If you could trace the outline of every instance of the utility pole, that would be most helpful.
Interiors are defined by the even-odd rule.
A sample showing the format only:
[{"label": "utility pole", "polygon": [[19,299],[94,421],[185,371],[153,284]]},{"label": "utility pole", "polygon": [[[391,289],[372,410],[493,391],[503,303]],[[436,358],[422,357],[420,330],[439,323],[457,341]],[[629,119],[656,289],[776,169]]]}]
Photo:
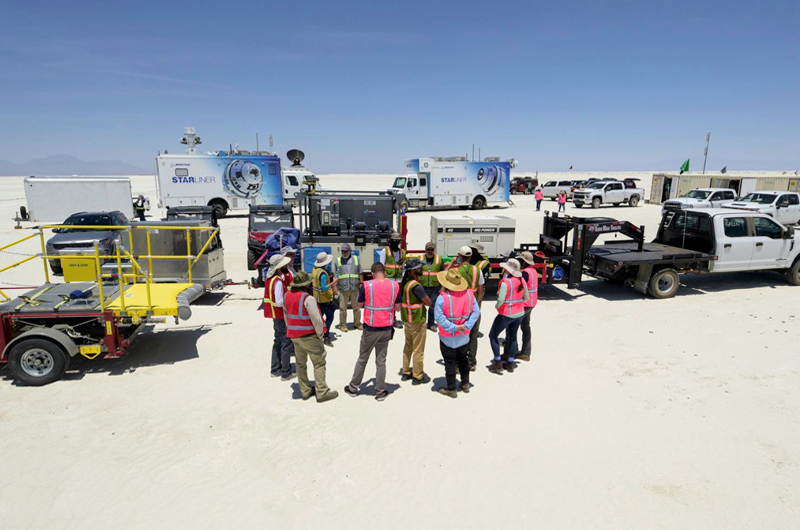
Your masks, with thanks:
[{"label": "utility pole", "polygon": [[706,140],[707,144],[705,148],[704,156],[704,160],[703,173],[704,174],[706,169],[706,165],[709,147],[711,134],[709,131],[707,134]]}]

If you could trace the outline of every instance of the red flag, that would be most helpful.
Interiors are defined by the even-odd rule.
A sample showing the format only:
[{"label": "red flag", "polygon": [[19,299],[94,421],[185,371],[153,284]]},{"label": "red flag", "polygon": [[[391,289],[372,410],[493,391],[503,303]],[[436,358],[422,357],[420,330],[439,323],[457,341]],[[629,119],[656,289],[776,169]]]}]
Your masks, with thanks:
[{"label": "red flag", "polygon": [[573,168],[572,164],[569,169],[572,170]]}]

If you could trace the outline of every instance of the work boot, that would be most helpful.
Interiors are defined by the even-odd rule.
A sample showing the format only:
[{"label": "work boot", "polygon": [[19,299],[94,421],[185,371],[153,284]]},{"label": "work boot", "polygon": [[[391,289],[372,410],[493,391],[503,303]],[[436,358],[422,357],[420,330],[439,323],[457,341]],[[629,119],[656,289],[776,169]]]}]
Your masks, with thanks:
[{"label": "work boot", "polygon": [[475,372],[477,369],[477,364],[470,364],[470,370],[471,372]]},{"label": "work boot", "polygon": [[338,392],[334,390],[329,390],[326,394],[321,397],[318,397],[317,400],[318,403],[321,403],[335,399],[338,397]]},{"label": "work boot", "polygon": [[411,374],[401,373],[401,381],[409,381],[413,377]]},{"label": "work boot", "polygon": [[454,390],[450,390],[446,388],[439,388],[438,393],[451,398],[457,398],[457,392]]},{"label": "work boot", "polygon": [[515,366],[513,361],[509,362],[502,363],[502,367],[509,373],[513,373],[514,371]]},{"label": "work boot", "polygon": [[493,373],[500,375],[504,374],[503,373],[503,363],[499,360],[494,360],[490,366],[489,364],[488,370]]},{"label": "work boot", "polygon": [[357,323],[353,325],[356,330],[363,331],[363,326],[361,323]]},{"label": "work boot", "polygon": [[380,393],[375,396],[376,401],[382,402],[383,401],[388,397],[389,393],[388,391],[383,391],[385,392]]},{"label": "work boot", "polygon": [[528,362],[530,361],[530,355],[525,354],[521,354],[516,356],[516,360],[518,360]]},{"label": "work boot", "polygon": [[283,382],[289,381],[295,378],[296,377],[296,373],[291,373],[288,375],[281,376],[281,381],[285,381]]},{"label": "work boot", "polygon": [[462,392],[467,393],[471,392],[470,391],[470,384],[467,382],[462,382],[461,384],[461,388]]},{"label": "work boot", "polygon": [[346,333],[349,331],[345,323],[341,325],[337,328],[344,333]]},{"label": "work boot", "polygon": [[412,380],[412,385],[418,385],[430,383],[431,379],[427,374],[423,373],[421,378],[419,379],[414,378],[413,382]]},{"label": "work boot", "polygon": [[330,338],[331,337],[326,337],[324,338],[323,339],[323,344],[326,346],[330,347],[334,347],[334,346]]},{"label": "work boot", "polygon": [[272,373],[270,374],[272,378],[276,378],[281,377],[281,374],[279,373],[274,373],[270,372]]},{"label": "work boot", "polygon": [[352,391],[349,386],[347,386],[344,388],[344,392],[351,397],[355,397],[357,396],[357,392]]},{"label": "work boot", "polygon": [[301,396],[302,400],[306,401],[315,396],[315,387],[313,386],[312,385],[310,393],[307,395],[303,395]]}]

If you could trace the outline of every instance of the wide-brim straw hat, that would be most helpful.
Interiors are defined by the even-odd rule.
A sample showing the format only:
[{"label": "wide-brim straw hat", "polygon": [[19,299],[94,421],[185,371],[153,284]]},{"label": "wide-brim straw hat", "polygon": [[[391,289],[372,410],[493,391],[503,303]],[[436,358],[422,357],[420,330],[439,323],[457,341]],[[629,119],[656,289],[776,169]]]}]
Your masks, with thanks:
[{"label": "wide-brim straw hat", "polygon": [[315,267],[324,267],[332,262],[333,256],[324,252],[322,252],[317,255],[317,258],[314,264]]},{"label": "wide-brim straw hat", "polygon": [[457,292],[464,291],[469,287],[467,282],[456,269],[447,269],[449,270],[444,270],[437,273],[437,278],[440,284],[448,290]]},{"label": "wide-brim straw hat", "polygon": [[521,265],[517,259],[511,258],[507,262],[499,264],[503,269],[511,275],[515,277],[521,277]]},{"label": "wide-brim straw hat", "polygon": [[534,257],[532,253],[528,251],[526,251],[521,253],[516,257],[519,259],[523,261],[529,265],[535,265]]},{"label": "wide-brim straw hat", "polygon": [[276,254],[269,261],[270,265],[267,274],[268,278],[272,277],[277,271],[287,265],[293,261],[289,257]]}]

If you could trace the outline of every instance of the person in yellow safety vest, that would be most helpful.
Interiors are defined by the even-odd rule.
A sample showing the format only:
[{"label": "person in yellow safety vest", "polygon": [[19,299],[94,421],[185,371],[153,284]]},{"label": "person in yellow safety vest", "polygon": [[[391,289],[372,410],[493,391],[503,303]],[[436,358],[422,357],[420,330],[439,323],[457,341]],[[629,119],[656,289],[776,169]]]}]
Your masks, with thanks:
[{"label": "person in yellow safety vest", "polygon": [[323,336],[323,341],[326,346],[333,347],[330,334],[331,327],[336,309],[334,298],[337,294],[336,280],[331,281],[327,268],[332,261],[332,256],[324,252],[318,253],[315,263],[312,276],[314,297],[318,304],[325,319],[326,330]]},{"label": "person in yellow safety vest", "polygon": [[[485,280],[484,276],[476,266],[470,263],[473,253],[472,248],[468,246],[462,246],[459,250],[458,256],[450,262],[448,268],[456,268],[458,271],[467,282],[470,290],[471,288],[479,305],[482,301],[484,293],[484,286]],[[481,318],[479,317],[477,321],[470,331],[470,343],[468,351],[468,355],[470,363],[470,370],[475,372],[477,365],[477,358],[478,336]]]},{"label": "person in yellow safety vest", "polygon": [[343,332],[349,332],[346,323],[348,302],[352,306],[354,319],[354,328],[358,330],[364,330],[361,321],[361,311],[356,306],[358,296],[358,292],[363,280],[363,271],[358,256],[353,254],[351,247],[347,242],[341,245],[341,256],[335,261],[335,275],[337,282],[337,287],[339,294],[339,317],[340,322],[339,329]]},{"label": "person in yellow safety vest", "polygon": [[439,332],[435,322],[434,306],[441,287],[437,275],[439,271],[443,270],[443,261],[441,256],[436,253],[436,248],[433,242],[428,242],[425,246],[425,253],[422,260],[422,274],[419,280],[429,298],[433,301],[428,312],[427,326],[430,331]]},{"label": "person in yellow safety vest", "polygon": [[[406,259],[406,251],[401,248],[402,238],[398,232],[392,232],[389,239],[389,245],[379,251],[379,261],[384,265],[385,273],[385,278],[393,281],[399,284],[403,276],[403,264]],[[394,322],[394,327],[400,329],[404,325],[398,320]]]},{"label": "person in yellow safety vest", "polygon": [[[404,265],[405,274],[401,283],[401,318],[404,324],[405,340],[401,380],[406,381],[413,378],[412,385],[428,384],[430,377],[424,373],[424,352],[426,340],[426,330],[427,312],[426,307],[430,307],[433,303],[420,282],[423,265],[419,259],[411,258],[406,261]],[[413,371],[410,367],[413,358]]]}]

